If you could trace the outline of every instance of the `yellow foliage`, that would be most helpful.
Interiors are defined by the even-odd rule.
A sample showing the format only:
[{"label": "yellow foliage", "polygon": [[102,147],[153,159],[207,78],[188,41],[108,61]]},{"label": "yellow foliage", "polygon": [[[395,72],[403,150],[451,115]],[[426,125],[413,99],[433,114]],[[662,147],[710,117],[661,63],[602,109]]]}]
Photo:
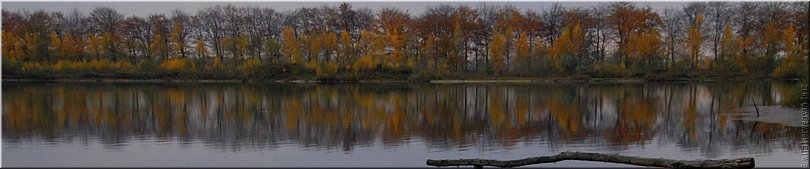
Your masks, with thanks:
[{"label": "yellow foliage", "polygon": [[807,61],[798,53],[796,53],[794,42],[793,42],[795,34],[795,29],[792,27],[788,27],[785,31],[783,39],[784,49],[786,56],[779,64],[775,69],[772,76],[781,77],[785,77],[797,74],[802,67],[802,65],[806,65]]},{"label": "yellow foliage", "polygon": [[73,59],[78,56],[81,49],[78,48],[80,48],[75,38],[70,34],[65,34],[62,38],[61,43],[60,54],[63,58],[68,59]]},{"label": "yellow foliage", "polygon": [[3,32],[2,39],[2,56],[3,58],[7,58],[12,61],[15,60],[20,59],[23,57],[23,53],[22,42],[11,32]]},{"label": "yellow foliage", "polygon": [[364,55],[359,59],[358,60],[356,64],[358,67],[364,70],[370,70],[374,68],[374,63],[373,58],[371,55],[367,54],[365,55]]},{"label": "yellow foliage", "polygon": [[413,58],[412,57],[407,59],[406,60],[405,67],[408,68],[413,68],[415,66],[415,62]]},{"label": "yellow foliage", "polygon": [[132,70],[134,69],[133,65],[129,62],[125,61],[116,61],[118,62],[114,62],[111,64],[111,68],[119,70]]},{"label": "yellow foliage", "polygon": [[152,42],[148,47],[150,54],[153,54],[153,56],[160,57],[166,57],[167,55],[167,49],[166,45],[164,41],[164,36],[161,34],[155,34],[152,40]]},{"label": "yellow foliage", "polygon": [[93,71],[97,72],[112,71],[131,71],[135,68],[130,62],[126,61],[120,61],[112,62],[108,60],[101,60],[99,61],[95,60],[87,62],[88,61],[71,61],[59,60],[50,67],[55,71]]},{"label": "yellow foliage", "polygon": [[317,35],[306,38],[306,40],[309,44],[310,50],[310,60],[317,60],[321,53],[322,47],[321,35]]},{"label": "yellow foliage", "polygon": [[165,60],[160,64],[160,68],[164,70],[171,71],[181,71],[186,68],[187,68],[189,64],[187,60],[182,58],[175,58],[173,59]]},{"label": "yellow foliage", "polygon": [[107,49],[106,55],[112,55],[111,47],[115,42],[115,40],[112,34],[108,32],[109,33],[106,33],[102,34],[100,41],[101,49]]},{"label": "yellow foliage", "polygon": [[251,59],[246,59],[242,65],[240,65],[239,69],[243,71],[248,71],[253,69],[259,66],[260,64],[260,60],[255,58],[249,58]]},{"label": "yellow foliage", "polygon": [[517,46],[517,56],[521,62],[527,63],[529,55],[529,49],[528,36],[526,32],[521,32],[518,39]]},{"label": "yellow foliage", "polygon": [[204,40],[200,39],[198,39],[195,46],[197,51],[198,57],[202,58],[207,57],[207,51]]},{"label": "yellow foliage", "polygon": [[702,15],[698,15],[695,23],[690,27],[687,38],[688,45],[688,49],[691,56],[691,62],[693,63],[693,67],[695,63],[696,64],[700,54],[700,48],[702,44],[703,40],[702,35],[701,37],[700,27],[703,21],[703,17]]},{"label": "yellow foliage", "polygon": [[214,68],[221,68],[222,66],[221,59],[220,61],[219,57],[215,57],[217,58],[214,58],[213,65]]},{"label": "yellow foliage", "polygon": [[390,43],[391,49],[392,50],[388,58],[386,63],[392,67],[399,67],[399,66],[402,61],[403,56],[401,47],[404,45],[403,38],[399,35],[398,31],[395,31],[387,35]]},{"label": "yellow foliage", "polygon": [[657,31],[653,30],[650,32],[643,32],[637,33],[630,35],[629,40],[627,47],[628,47],[627,53],[629,58],[636,60],[649,59],[656,56],[659,48],[660,48],[660,35]]},{"label": "yellow foliage", "polygon": [[610,75],[620,75],[618,76],[626,75],[627,71],[625,66],[620,64],[621,65],[617,65],[606,63],[600,63],[594,65],[594,71],[600,73],[602,73]]},{"label": "yellow foliage", "polygon": [[283,43],[283,47],[282,54],[290,58],[290,63],[294,64],[298,63],[301,53],[301,45],[297,42],[295,33],[292,27],[286,27],[283,31],[283,36],[284,38]]},{"label": "yellow foliage", "polygon": [[308,62],[304,65],[306,68],[315,70],[319,69],[319,67],[318,63],[314,61],[309,61],[311,62]]},{"label": "yellow foliage", "polygon": [[169,41],[171,41],[173,45],[172,44],[172,49],[174,53],[174,57],[184,57],[182,56],[181,55],[183,49],[184,51],[186,44],[185,39],[182,35],[184,31],[183,23],[179,21],[175,21],[169,36]]},{"label": "yellow foliage", "polygon": [[58,55],[62,55],[60,53],[62,47],[62,43],[56,32],[52,32],[54,31],[50,32],[50,36],[51,44],[49,48],[49,53]]},{"label": "yellow foliage", "polygon": [[348,33],[349,32],[343,31],[340,36],[340,40],[338,46],[338,50],[339,50],[337,59],[340,63],[344,64],[353,62],[349,59],[351,59],[354,57],[352,53],[354,46],[352,38],[351,38]]},{"label": "yellow foliage", "polygon": [[237,42],[235,42],[237,46],[236,48],[235,55],[236,56],[242,57],[248,49],[249,45],[249,39],[247,36],[243,35],[241,35],[237,40]]},{"label": "yellow foliage", "polygon": [[786,77],[794,75],[797,75],[802,68],[802,65],[806,66],[807,65],[807,61],[801,55],[795,54],[790,54],[780,62],[778,66],[774,69],[773,76],[778,77]]},{"label": "yellow foliage", "polygon": [[503,61],[506,50],[505,47],[506,41],[506,37],[501,33],[500,32],[496,32],[493,36],[491,41],[490,44],[489,58],[492,66],[492,69],[498,74],[502,71],[503,67]]},{"label": "yellow foliage", "polygon": [[100,54],[101,47],[100,44],[100,37],[92,33],[88,33],[88,38],[87,47],[86,47],[90,53],[92,55],[96,57]]},{"label": "yellow foliage", "polygon": [[307,66],[316,70],[316,76],[321,77],[328,76],[337,73],[339,66],[337,63],[327,63],[319,64],[314,62],[310,62]]},{"label": "yellow foliage", "polygon": [[36,70],[41,69],[41,64],[37,62],[23,62],[22,65],[22,69],[23,71]]}]

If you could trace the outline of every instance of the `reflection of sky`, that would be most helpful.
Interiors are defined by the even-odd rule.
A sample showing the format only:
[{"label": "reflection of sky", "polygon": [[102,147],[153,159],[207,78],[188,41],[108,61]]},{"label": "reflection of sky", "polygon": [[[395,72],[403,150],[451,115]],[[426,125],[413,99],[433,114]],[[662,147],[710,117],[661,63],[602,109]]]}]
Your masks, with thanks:
[{"label": "reflection of sky", "polygon": [[[211,6],[218,5],[224,5],[229,3],[235,6],[246,6],[267,7],[272,8],[278,11],[283,11],[305,7],[336,6],[343,2],[337,2],[333,1],[331,2],[224,2],[2,2],[3,10],[16,10],[20,9],[31,10],[36,10],[41,9],[49,11],[60,11],[66,13],[72,11],[74,8],[80,11],[87,12],[98,6],[107,6],[115,9],[126,16],[131,15],[145,16],[150,14],[157,13],[167,14],[176,8],[188,12],[195,12],[200,9]],[[429,6],[436,6],[444,4],[453,5],[466,5],[474,8],[480,6],[481,2],[349,2],[355,9],[362,8],[369,8],[375,10],[382,8],[391,7],[409,11],[414,15],[419,15]],[[555,2],[486,2],[487,5],[501,5],[510,4],[520,9],[526,10],[529,9],[537,11],[542,11],[550,6]],[[635,2],[637,6],[644,7],[648,5],[655,10],[662,10],[666,8],[680,8],[689,2]],[[575,8],[577,7],[588,8],[601,2],[559,2],[565,7]]]},{"label": "reflection of sky", "polygon": [[[377,140],[374,147],[359,147],[347,154],[338,150],[322,151],[303,148],[293,145],[284,145],[272,149],[261,151],[250,150],[242,151],[230,151],[219,149],[213,149],[202,143],[183,144],[178,141],[159,141],[149,140],[133,141],[126,146],[111,150],[93,139],[88,144],[72,143],[58,143],[54,145],[24,144],[3,144],[4,157],[4,167],[21,166],[41,166],[46,167],[55,164],[60,167],[83,166],[180,167],[287,167],[291,166],[302,167],[367,167],[372,166],[423,167],[426,159],[480,158],[487,159],[520,159],[528,157],[552,155],[565,151],[579,151],[611,153],[633,156],[679,159],[704,159],[698,150],[691,151],[680,148],[673,144],[661,144],[661,140],[655,139],[648,144],[631,147],[625,150],[605,150],[579,145],[567,145],[563,147],[551,149],[543,144],[520,144],[515,148],[497,151],[475,151],[475,148],[467,151],[433,151],[423,141],[415,140],[403,145],[383,148]],[[778,148],[764,156],[755,156],[747,152],[727,153],[714,157],[727,159],[749,157],[755,157],[757,167],[799,167],[801,158],[797,153]],[[530,167],[638,167],[627,165],[597,162],[568,161],[549,164],[539,164]],[[42,159],[47,159],[48,163],[43,163]]]}]

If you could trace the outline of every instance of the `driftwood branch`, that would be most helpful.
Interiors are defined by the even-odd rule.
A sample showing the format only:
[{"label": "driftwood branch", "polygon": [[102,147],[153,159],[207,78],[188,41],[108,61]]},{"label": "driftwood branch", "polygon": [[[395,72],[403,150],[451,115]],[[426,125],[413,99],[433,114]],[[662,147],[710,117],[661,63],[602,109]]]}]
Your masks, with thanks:
[{"label": "driftwood branch", "polygon": [[503,167],[514,167],[544,163],[552,163],[567,160],[595,161],[655,167],[676,168],[754,168],[754,158],[727,159],[719,160],[677,160],[657,158],[646,158],[617,155],[577,152],[563,152],[557,155],[549,156],[532,157],[518,160],[505,161],[486,159],[470,159],[448,160],[427,160],[427,165],[440,167],[443,166],[467,166],[471,165],[480,168],[484,166]]},{"label": "driftwood branch", "polygon": [[754,100],[753,99],[752,97],[752,102],[756,111],[757,117],[759,117],[760,116],[758,108]]}]

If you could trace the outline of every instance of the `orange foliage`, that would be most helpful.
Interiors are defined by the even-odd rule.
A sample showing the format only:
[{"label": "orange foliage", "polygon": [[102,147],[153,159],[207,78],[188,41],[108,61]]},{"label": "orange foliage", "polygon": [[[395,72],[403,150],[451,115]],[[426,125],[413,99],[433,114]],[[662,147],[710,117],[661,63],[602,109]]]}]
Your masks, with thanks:
[{"label": "orange foliage", "polygon": [[502,72],[504,68],[504,57],[506,52],[505,46],[506,42],[506,38],[503,34],[499,32],[495,32],[490,42],[489,58],[492,69],[496,74],[496,75]]},{"label": "orange foliage", "polygon": [[299,61],[301,53],[301,45],[297,42],[295,33],[292,27],[286,27],[283,31],[283,37],[284,37],[282,54],[290,58],[290,63],[295,64],[297,64]]},{"label": "orange foliage", "polygon": [[161,62],[160,67],[161,69],[169,71],[181,71],[187,68],[188,68],[189,64],[187,60],[182,58],[172,58],[174,59],[163,60],[165,61]]}]

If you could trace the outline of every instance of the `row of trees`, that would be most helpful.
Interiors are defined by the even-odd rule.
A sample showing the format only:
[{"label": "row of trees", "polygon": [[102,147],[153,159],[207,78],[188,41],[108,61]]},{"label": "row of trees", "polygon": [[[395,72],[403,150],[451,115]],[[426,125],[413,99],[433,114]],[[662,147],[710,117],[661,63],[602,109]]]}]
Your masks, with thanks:
[{"label": "row of trees", "polygon": [[694,2],[677,9],[655,10],[626,2],[598,3],[587,8],[567,8],[557,3],[542,11],[520,10],[513,6],[496,6],[483,4],[476,8],[444,5],[428,7],[424,13],[415,16],[400,9],[386,8],[375,11],[366,8],[354,9],[347,2],[337,6],[306,7],[280,12],[270,8],[240,7],[231,5],[207,7],[192,14],[179,10],[166,14],[154,14],[147,16],[125,16],[108,7],[98,7],[88,14],[75,10],[69,13],[38,11],[3,11],[2,46],[4,62],[19,63],[24,71],[45,66],[55,70],[82,67],[82,63],[102,64],[83,67],[103,67],[112,65],[122,69],[147,70],[156,65],[169,70],[250,70],[262,65],[287,65],[302,66],[315,71],[320,75],[341,72],[401,70],[443,74],[543,75],[556,74],[587,74],[599,76],[623,76],[642,73],[704,69],[719,72],[740,72],[756,75],[795,76],[807,66],[808,38],[808,10],[810,2]]}]

